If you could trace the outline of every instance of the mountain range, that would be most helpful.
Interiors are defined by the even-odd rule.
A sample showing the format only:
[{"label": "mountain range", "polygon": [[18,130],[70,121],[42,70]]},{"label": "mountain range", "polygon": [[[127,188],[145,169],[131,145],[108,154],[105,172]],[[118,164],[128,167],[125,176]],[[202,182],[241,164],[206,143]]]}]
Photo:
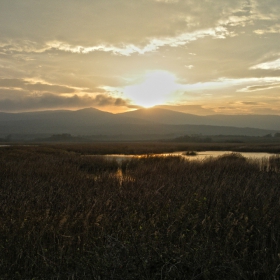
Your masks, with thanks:
[{"label": "mountain range", "polygon": [[164,124],[181,125],[185,124],[202,125],[223,126],[246,127],[256,128],[268,130],[280,130],[280,116],[276,115],[222,115],[218,114],[214,115],[200,116],[192,114],[183,113],[166,109],[156,108],[150,109],[141,109],[124,113],[120,115],[141,119],[146,120],[152,120],[155,122]]},{"label": "mountain range", "polygon": [[77,111],[63,110],[34,112],[16,113],[8,113],[0,112],[0,137],[7,137],[7,135],[48,135],[66,133],[83,136],[96,135],[109,135],[107,136],[120,135],[135,136],[141,138],[161,138],[165,137],[169,138],[195,134],[206,135],[235,135],[262,136],[275,133],[280,131],[280,116],[276,115],[217,115],[201,116],[183,113],[160,108],[141,109],[124,113],[114,114],[93,108],[86,108]]}]

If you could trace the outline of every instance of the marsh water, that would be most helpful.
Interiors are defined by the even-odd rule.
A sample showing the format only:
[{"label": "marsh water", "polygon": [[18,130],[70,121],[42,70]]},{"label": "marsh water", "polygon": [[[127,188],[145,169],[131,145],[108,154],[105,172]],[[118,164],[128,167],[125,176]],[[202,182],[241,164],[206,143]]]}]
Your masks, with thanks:
[{"label": "marsh water", "polygon": [[[231,151],[210,151],[196,152],[196,155],[186,155],[186,151],[177,151],[179,152],[168,153],[156,154],[152,154],[152,156],[180,156],[189,160],[204,160],[210,157],[214,158],[225,154],[234,153]],[[268,158],[271,156],[276,155],[276,154],[257,152],[240,152],[241,155],[247,158],[253,159],[257,159]],[[131,155],[113,154],[109,154],[111,155],[106,155],[104,156],[105,158],[113,160],[114,159],[120,162],[127,159],[138,158],[139,158],[143,157],[148,155]]]}]

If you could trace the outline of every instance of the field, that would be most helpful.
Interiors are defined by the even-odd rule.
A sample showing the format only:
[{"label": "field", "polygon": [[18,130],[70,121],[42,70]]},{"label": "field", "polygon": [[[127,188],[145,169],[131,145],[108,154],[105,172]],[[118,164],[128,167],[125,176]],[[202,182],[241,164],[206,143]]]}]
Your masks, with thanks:
[{"label": "field", "polygon": [[[0,279],[168,279],[271,279],[278,274],[277,267],[280,263],[280,158],[275,156],[263,161],[245,159],[238,153],[202,161],[190,161],[177,157],[160,157],[151,154],[184,150],[188,151],[215,150],[280,152],[280,144],[249,145],[239,144],[209,145],[157,143],[99,143],[93,144],[62,144],[0,147]],[[147,156],[121,162],[105,160],[101,155],[110,153],[137,154],[147,154]],[[100,155],[94,157],[86,155]]]}]

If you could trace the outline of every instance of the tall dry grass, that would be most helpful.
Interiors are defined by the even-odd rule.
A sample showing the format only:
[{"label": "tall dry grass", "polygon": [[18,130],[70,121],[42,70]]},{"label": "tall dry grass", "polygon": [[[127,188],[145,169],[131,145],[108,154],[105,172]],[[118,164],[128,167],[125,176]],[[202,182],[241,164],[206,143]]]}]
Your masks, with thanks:
[{"label": "tall dry grass", "polygon": [[277,143],[186,143],[166,142],[162,142],[158,141],[156,142],[114,142],[88,143],[82,144],[76,143],[70,143],[52,144],[44,145],[51,149],[62,150],[78,153],[82,155],[87,155],[91,154],[93,155],[116,154],[156,154],[181,151],[222,151],[245,152],[259,152],[276,153],[280,153],[280,146],[279,142]]},{"label": "tall dry grass", "polygon": [[278,255],[280,251],[280,187],[279,158],[273,159],[273,169],[270,162],[249,161],[236,154],[200,162],[184,160],[178,157],[168,157],[164,158],[151,156],[122,162],[108,161],[101,157],[87,157],[55,147],[45,147],[9,147],[0,149],[0,279],[216,279],[271,279],[280,261]]}]

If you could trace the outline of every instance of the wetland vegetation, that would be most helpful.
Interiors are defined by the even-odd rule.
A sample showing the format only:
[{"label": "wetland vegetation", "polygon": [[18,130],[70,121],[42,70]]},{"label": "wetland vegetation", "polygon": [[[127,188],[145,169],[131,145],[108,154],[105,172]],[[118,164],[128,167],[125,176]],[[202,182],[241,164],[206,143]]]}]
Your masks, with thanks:
[{"label": "wetland vegetation", "polygon": [[[97,143],[93,144],[67,144],[28,146],[9,146],[0,148],[0,279],[194,279],[272,279],[280,262],[280,158],[276,156],[262,160],[247,159],[236,153],[200,161],[183,159],[177,156],[161,157],[150,154],[167,152],[210,150],[280,152],[280,145],[259,145],[230,144],[218,145],[212,144],[128,143]],[[115,154],[146,154],[148,156],[121,161],[109,160],[101,156],[89,157],[83,155]]]}]

